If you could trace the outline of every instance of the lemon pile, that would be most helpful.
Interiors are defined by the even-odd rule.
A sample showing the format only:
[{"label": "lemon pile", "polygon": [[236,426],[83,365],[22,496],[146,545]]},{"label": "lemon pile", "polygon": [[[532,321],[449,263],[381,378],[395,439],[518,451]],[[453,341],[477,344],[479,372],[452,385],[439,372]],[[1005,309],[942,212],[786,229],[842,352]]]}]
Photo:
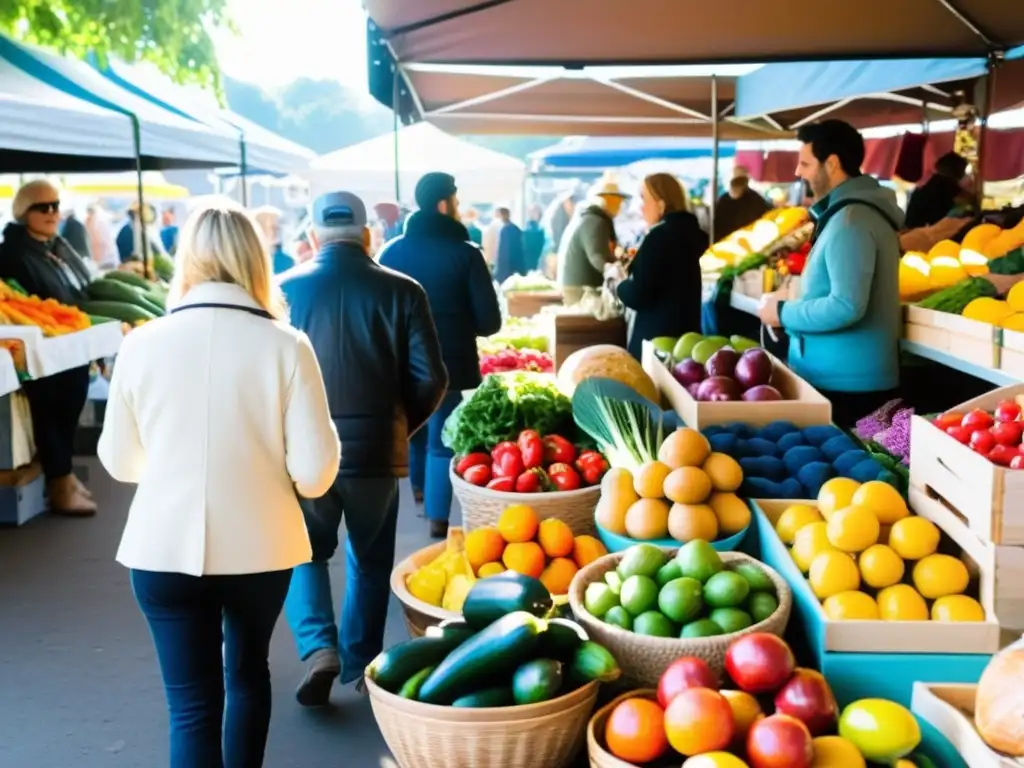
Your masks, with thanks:
[{"label": "lemon pile", "polygon": [[938,553],[941,531],[929,520],[912,514],[902,496],[891,485],[876,480],[862,484],[848,478],[835,478],[823,484],[815,506],[795,504],[787,508],[778,519],[775,530],[790,550],[794,562],[807,577],[829,620],[941,621],[984,622],[986,613],[976,599],[964,594],[970,583],[969,569],[959,557]]}]

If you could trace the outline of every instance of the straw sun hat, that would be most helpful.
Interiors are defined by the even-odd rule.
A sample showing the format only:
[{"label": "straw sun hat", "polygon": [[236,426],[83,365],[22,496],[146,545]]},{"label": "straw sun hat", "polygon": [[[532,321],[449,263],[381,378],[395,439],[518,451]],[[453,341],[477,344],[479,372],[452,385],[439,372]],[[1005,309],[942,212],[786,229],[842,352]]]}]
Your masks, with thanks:
[{"label": "straw sun hat", "polygon": [[624,199],[628,199],[632,196],[621,190],[617,181],[613,176],[607,174],[590,189],[589,195],[592,197],[616,197]]}]

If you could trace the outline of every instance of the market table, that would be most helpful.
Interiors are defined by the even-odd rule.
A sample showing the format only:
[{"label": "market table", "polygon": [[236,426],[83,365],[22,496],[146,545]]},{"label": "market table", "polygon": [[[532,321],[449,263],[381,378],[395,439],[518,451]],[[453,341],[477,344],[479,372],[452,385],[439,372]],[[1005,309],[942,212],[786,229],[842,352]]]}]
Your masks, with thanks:
[{"label": "market table", "polygon": [[53,337],[45,337],[38,326],[0,326],[0,338],[22,340],[25,346],[27,373],[33,378],[42,378],[87,364],[91,361],[113,356],[119,349],[124,337],[120,322],[110,322],[92,326],[81,331]]}]

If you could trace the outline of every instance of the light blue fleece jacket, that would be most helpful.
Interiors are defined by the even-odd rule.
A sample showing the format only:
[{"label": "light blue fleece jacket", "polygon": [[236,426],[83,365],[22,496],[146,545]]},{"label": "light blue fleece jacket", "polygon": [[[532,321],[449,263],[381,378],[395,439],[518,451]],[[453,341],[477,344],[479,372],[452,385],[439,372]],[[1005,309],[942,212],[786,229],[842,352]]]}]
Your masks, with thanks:
[{"label": "light blue fleece jacket", "polygon": [[896,202],[895,194],[869,176],[860,176],[843,182],[810,210],[818,225],[817,237],[801,277],[801,298],[784,303],[779,319],[790,338],[789,366],[817,389],[844,392],[873,392],[897,388],[899,381],[899,343],[902,321],[898,284],[899,244],[896,229],[902,227],[904,215]]}]

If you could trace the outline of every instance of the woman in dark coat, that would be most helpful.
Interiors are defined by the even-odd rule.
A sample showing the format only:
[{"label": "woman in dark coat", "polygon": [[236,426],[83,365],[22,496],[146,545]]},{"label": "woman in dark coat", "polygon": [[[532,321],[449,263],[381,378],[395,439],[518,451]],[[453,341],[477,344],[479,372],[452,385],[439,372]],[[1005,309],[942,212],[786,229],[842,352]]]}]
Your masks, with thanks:
[{"label": "woman in dark coat", "polygon": [[681,184],[672,174],[658,173],[645,178],[640,190],[643,217],[650,228],[643,240],[628,270],[628,275],[617,287],[617,295],[624,305],[635,312],[628,339],[628,349],[635,358],[641,358],[642,341],[664,336],[677,337],[691,331],[701,331],[702,286],[699,259],[709,246],[707,234],[700,228],[696,217],[687,210],[687,196]]},{"label": "woman in dark coat", "polygon": [[[38,180],[24,185],[15,196],[12,206],[14,221],[6,226],[0,246],[0,278],[16,280],[28,293],[73,305],[85,298],[83,290],[92,278],[84,261],[58,233],[60,222],[60,200],[58,190],[49,182]],[[74,474],[72,464],[74,440],[79,418],[86,402],[89,383],[89,369],[87,365],[23,383],[23,390],[29,402],[38,457],[46,478],[49,507],[52,512],[68,515],[92,515],[97,510],[90,493]]]}]

